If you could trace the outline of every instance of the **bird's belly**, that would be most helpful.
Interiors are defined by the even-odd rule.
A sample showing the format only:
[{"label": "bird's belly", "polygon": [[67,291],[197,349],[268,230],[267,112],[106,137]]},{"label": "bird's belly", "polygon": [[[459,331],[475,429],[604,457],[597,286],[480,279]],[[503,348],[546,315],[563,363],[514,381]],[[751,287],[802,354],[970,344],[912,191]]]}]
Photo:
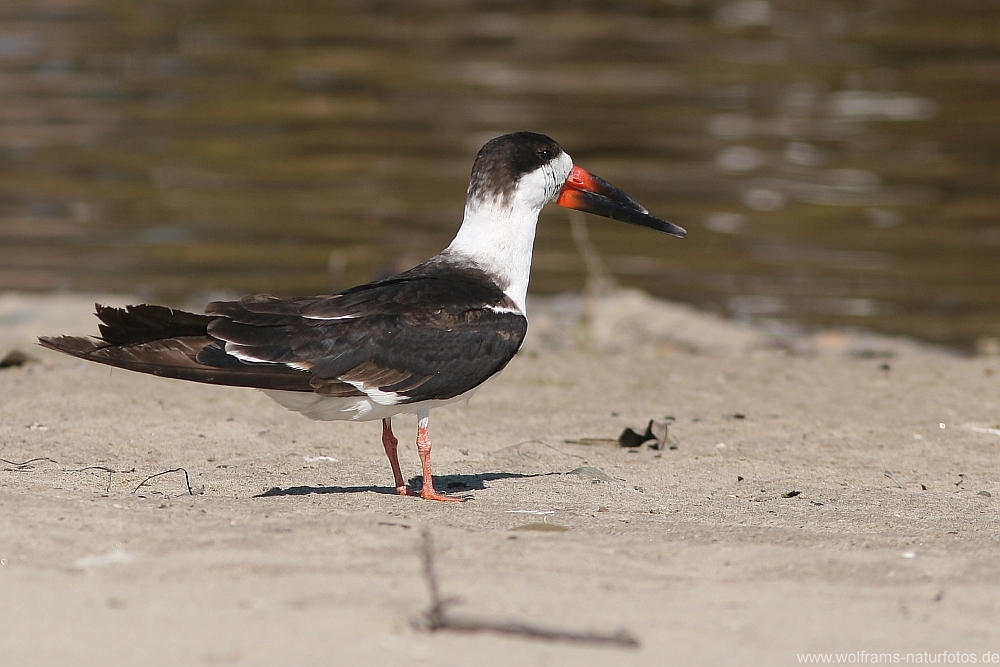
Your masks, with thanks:
[{"label": "bird's belly", "polygon": [[402,413],[416,414],[423,411],[460,401],[468,401],[478,387],[451,399],[422,401],[411,403],[385,405],[377,402],[368,397],[329,397],[310,392],[301,392],[278,390],[261,390],[273,400],[288,409],[300,413],[313,420],[328,421],[344,420],[357,421],[369,421],[383,419]]}]

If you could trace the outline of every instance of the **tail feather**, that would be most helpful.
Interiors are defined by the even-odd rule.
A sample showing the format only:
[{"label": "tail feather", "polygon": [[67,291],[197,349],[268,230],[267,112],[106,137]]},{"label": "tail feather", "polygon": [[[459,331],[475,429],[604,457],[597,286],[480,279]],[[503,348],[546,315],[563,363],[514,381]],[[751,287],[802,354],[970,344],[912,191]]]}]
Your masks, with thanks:
[{"label": "tail feather", "polygon": [[103,323],[100,327],[102,339],[69,336],[39,337],[39,343],[44,347],[86,360],[153,375],[213,384],[294,391],[313,391],[310,373],[279,364],[263,363],[245,363],[225,353],[223,343],[207,334],[207,324],[215,318],[157,306],[131,306],[121,309],[97,305],[97,314]]},{"label": "tail feather", "polygon": [[148,342],[168,338],[207,335],[207,326],[215,317],[195,314],[162,306],[144,304],[133,306],[127,306],[123,309],[95,304],[96,314],[102,323],[99,327],[102,339],[112,344],[125,345]]}]

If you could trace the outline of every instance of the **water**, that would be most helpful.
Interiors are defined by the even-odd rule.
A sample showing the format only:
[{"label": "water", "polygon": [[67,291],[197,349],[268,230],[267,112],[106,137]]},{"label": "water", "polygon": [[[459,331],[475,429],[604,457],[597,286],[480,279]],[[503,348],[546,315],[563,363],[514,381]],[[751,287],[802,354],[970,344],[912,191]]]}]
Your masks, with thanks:
[{"label": "water", "polygon": [[[0,289],[125,291],[158,302],[185,303],[215,292],[318,293],[343,288],[427,257],[445,247],[460,222],[470,163],[482,142],[505,131],[529,129],[552,135],[585,167],[624,188],[651,211],[690,230],[682,241],[594,217],[589,234],[618,282],[732,316],[808,326],[869,328],[971,349],[1000,334],[1000,3],[958,1],[927,3],[778,0],[522,3],[385,2],[6,0],[0,17]],[[577,290],[584,284],[584,261],[573,244],[566,211],[550,206],[541,218],[532,282],[534,292]]]}]

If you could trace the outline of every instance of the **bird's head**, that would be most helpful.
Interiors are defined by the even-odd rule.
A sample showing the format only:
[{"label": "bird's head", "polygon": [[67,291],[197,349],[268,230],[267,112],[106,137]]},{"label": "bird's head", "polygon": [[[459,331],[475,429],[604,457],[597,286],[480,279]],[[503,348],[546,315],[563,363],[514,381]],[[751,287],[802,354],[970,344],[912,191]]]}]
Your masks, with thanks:
[{"label": "bird's head", "polygon": [[538,210],[553,199],[558,205],[657,230],[679,237],[686,236],[686,231],[675,224],[650,216],[647,210],[618,188],[574,164],[569,155],[550,137],[532,132],[519,132],[501,136],[487,142],[479,152],[473,167],[468,193],[468,203],[501,211],[510,211],[517,207]]}]

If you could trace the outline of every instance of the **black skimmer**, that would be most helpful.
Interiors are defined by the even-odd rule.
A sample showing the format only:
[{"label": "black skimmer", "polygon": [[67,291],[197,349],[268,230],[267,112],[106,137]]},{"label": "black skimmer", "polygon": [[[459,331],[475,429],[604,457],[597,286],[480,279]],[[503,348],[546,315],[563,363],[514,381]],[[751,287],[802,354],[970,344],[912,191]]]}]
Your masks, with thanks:
[{"label": "black skimmer", "polygon": [[434,500],[462,500],[434,491],[428,425],[430,409],[468,398],[481,384],[504,368],[521,346],[527,329],[525,302],[536,224],[541,208],[549,202],[684,237],[684,229],[657,218],[617,188],[577,166],[553,139],[541,134],[522,132],[494,138],[479,151],[473,167],[463,222],[454,240],[443,252],[410,270],[332,295],[288,298],[252,294],[235,301],[209,303],[203,316],[155,305],[136,305],[121,309],[96,305],[101,338],[40,337],[41,345],[87,360],[154,375],[205,383],[258,388],[283,406],[317,420],[382,420],[382,440],[399,495],[412,495],[401,473],[390,419],[401,412],[418,416],[416,443],[423,473],[421,497]]}]

